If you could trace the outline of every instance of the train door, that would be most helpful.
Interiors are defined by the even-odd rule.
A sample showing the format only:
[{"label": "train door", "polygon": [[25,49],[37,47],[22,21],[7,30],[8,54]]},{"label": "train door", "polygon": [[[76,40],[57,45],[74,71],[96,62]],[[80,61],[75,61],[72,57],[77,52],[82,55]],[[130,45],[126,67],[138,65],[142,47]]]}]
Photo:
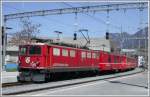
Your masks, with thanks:
[{"label": "train door", "polygon": [[49,46],[46,45],[43,49],[43,56],[45,60],[45,66],[43,67],[48,67],[50,63],[48,62],[50,61],[49,54]]},{"label": "train door", "polygon": [[52,57],[52,47],[51,46],[47,46],[47,51],[45,52],[46,54],[46,62],[47,60],[46,64],[47,62],[47,67],[50,68],[51,68],[52,64],[52,60],[53,62]]}]

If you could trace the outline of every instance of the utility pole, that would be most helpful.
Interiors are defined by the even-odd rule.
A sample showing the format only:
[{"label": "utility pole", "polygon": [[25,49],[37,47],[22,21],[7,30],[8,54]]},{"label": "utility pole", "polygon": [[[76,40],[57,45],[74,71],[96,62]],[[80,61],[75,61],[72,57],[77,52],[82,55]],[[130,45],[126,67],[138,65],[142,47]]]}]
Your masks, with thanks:
[{"label": "utility pole", "polygon": [[4,26],[2,28],[2,70],[5,70],[5,62],[6,50],[7,44],[6,46],[7,40],[7,35],[6,30],[9,29],[13,29],[9,27],[6,27],[6,21],[4,19]]},{"label": "utility pole", "polygon": [[6,28],[6,20],[4,20],[4,26],[2,28],[2,70],[5,70],[5,62],[6,48],[6,42],[5,38]]}]

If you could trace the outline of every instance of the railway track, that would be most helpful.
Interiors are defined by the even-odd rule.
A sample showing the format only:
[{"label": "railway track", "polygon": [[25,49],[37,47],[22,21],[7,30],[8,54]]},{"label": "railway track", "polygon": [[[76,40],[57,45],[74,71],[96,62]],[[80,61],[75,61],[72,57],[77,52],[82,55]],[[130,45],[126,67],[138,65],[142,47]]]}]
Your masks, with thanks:
[{"label": "railway track", "polygon": [[7,87],[17,86],[24,85],[31,84],[31,82],[19,83],[21,82],[14,82],[12,83],[4,83],[2,84],[2,88]]},{"label": "railway track", "polygon": [[91,82],[102,80],[110,79],[120,77],[131,75],[140,73],[144,71],[145,70],[141,70],[139,71],[126,74],[125,73],[127,72],[113,74],[110,76],[103,76],[105,77],[97,76],[97,77],[93,79],[91,78],[92,79],[89,78],[86,80],[70,82],[69,81],[67,82],[66,80],[66,83],[59,84],[55,85],[49,84],[51,83],[46,83],[47,85],[43,87],[35,88],[26,89],[25,91],[25,89],[23,90],[11,92],[6,92],[4,94],[2,90],[2,94],[5,95],[19,95],[27,93],[35,92],[48,89],[54,89],[68,86],[77,85],[78,85]]}]

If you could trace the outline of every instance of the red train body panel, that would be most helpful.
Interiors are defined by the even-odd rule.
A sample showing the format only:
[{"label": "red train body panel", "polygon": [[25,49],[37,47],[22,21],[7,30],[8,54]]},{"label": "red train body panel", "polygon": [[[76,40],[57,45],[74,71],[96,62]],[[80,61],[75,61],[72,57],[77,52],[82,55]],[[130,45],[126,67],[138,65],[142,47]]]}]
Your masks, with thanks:
[{"label": "red train body panel", "polygon": [[[105,71],[116,71],[120,70],[121,71],[129,69],[132,69],[137,67],[137,61],[135,58],[131,58],[124,55],[118,55],[111,53],[101,51],[97,51],[82,49],[70,47],[61,46],[55,45],[35,44],[33,45],[23,45],[19,47],[19,52],[20,50],[19,57],[19,71],[21,72],[19,76],[18,77],[19,80],[28,80],[26,81],[35,80],[45,80],[42,78],[45,78],[50,75],[48,74],[59,72],[68,72],[87,71],[96,71],[100,72]],[[28,78],[24,76],[27,74]]]},{"label": "red train body panel", "polygon": [[[25,48],[28,49],[24,54],[20,54],[19,57],[19,61],[21,62],[19,66],[19,68],[23,68],[38,69],[64,69],[62,70],[69,69],[98,69],[99,58],[99,54],[98,51],[87,50],[74,48],[60,46],[52,45],[51,46],[45,45],[26,45],[24,46],[20,46],[20,51]],[[31,54],[30,49],[30,48],[34,50],[38,50],[39,47],[40,49],[40,54]],[[32,53],[36,53],[38,52],[34,52]]]}]

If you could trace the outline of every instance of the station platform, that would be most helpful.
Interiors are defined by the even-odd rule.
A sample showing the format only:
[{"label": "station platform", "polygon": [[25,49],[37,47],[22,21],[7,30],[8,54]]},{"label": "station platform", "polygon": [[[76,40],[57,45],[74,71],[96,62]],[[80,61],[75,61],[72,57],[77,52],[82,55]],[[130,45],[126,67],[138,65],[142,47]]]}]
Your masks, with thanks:
[{"label": "station platform", "polygon": [[[2,85],[4,83],[10,83],[17,82],[17,75],[19,75],[19,72],[12,72],[2,71],[1,74],[2,78],[1,76]],[[138,72],[142,70],[141,68],[137,68],[134,70],[126,72],[127,73],[131,73]],[[116,74],[120,75],[123,73],[117,73]],[[125,73],[124,71],[123,75]],[[114,73],[113,75],[115,75]]]},{"label": "station platform", "polygon": [[2,83],[8,83],[17,82],[17,74],[18,76],[19,72],[11,72],[1,71],[1,79]]}]

